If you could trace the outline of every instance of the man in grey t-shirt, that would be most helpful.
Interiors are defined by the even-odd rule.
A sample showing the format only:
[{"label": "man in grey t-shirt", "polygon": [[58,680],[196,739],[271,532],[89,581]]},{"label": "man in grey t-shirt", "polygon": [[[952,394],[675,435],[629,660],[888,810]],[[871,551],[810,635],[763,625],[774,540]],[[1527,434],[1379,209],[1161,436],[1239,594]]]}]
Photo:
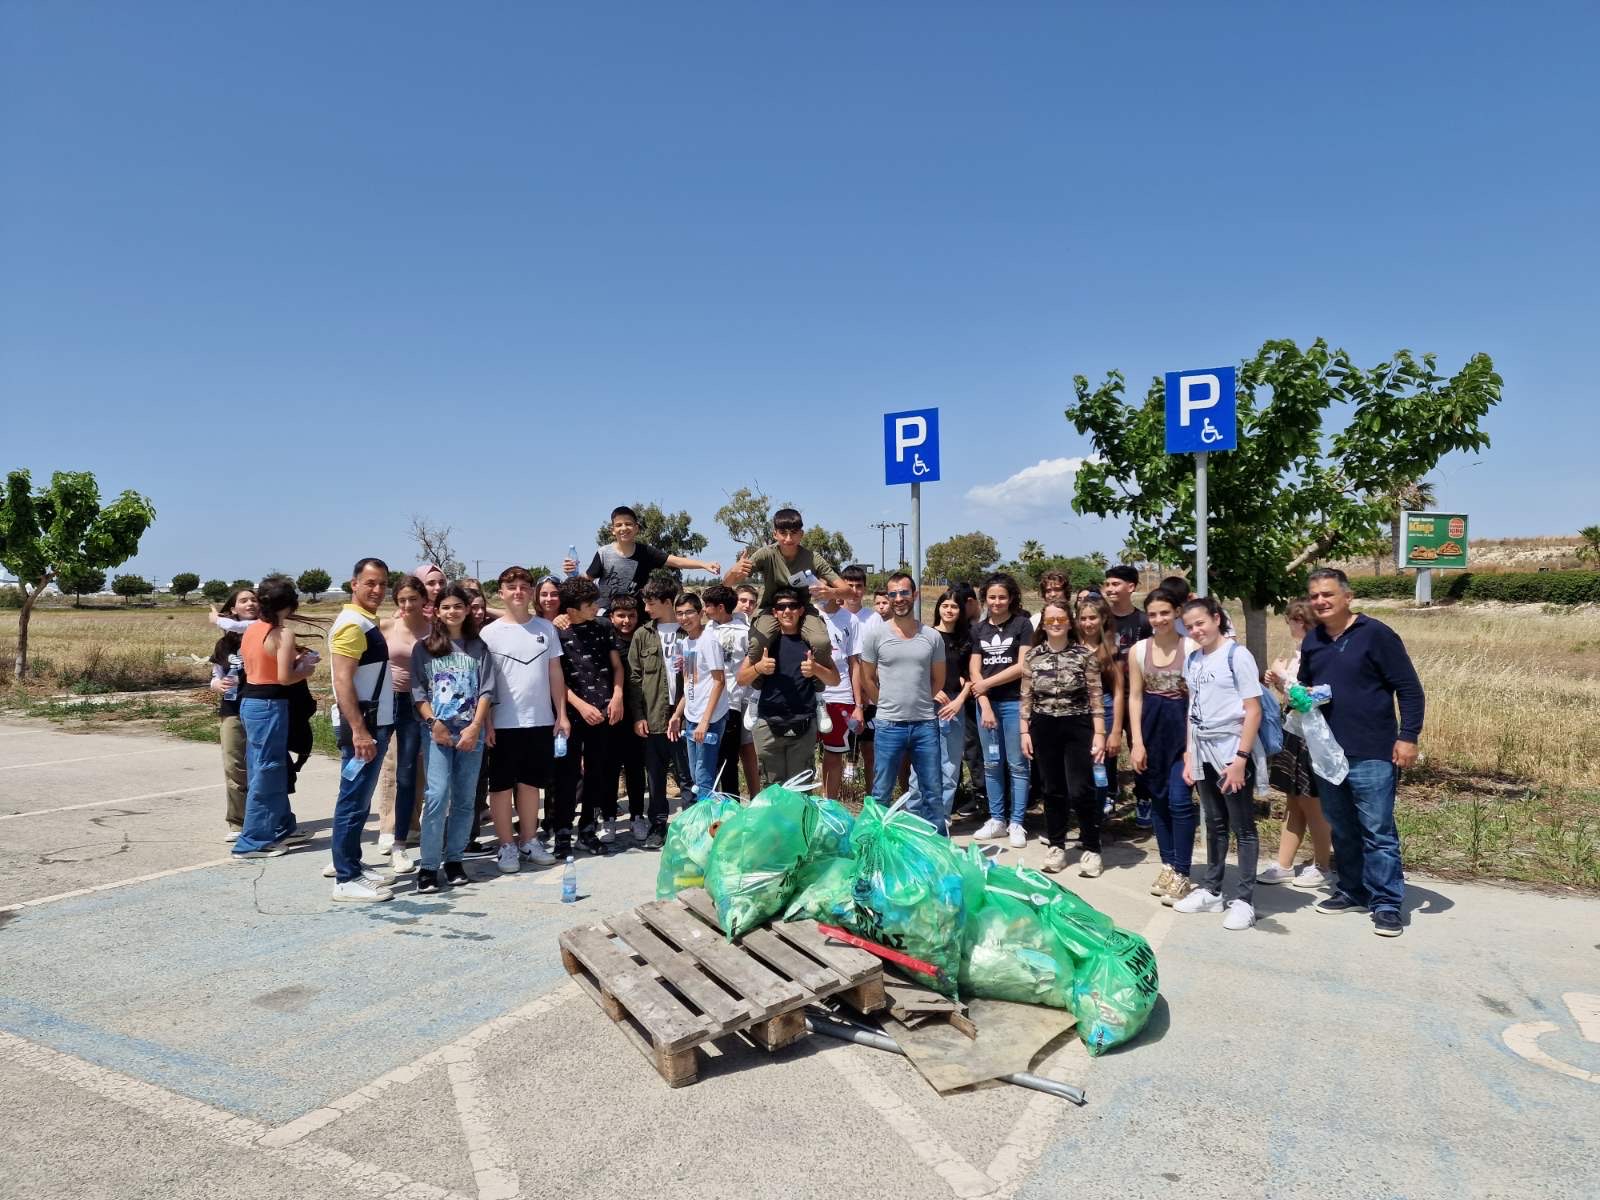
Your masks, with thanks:
[{"label": "man in grey t-shirt", "polygon": [[948,815],[945,809],[935,693],[943,690],[946,665],[943,640],[935,629],[922,624],[917,614],[916,586],[910,575],[902,572],[890,576],[885,590],[891,607],[888,618],[863,630],[860,659],[866,699],[877,703],[874,796],[888,805],[903,757],[909,754],[919,796],[906,806],[945,832]]}]

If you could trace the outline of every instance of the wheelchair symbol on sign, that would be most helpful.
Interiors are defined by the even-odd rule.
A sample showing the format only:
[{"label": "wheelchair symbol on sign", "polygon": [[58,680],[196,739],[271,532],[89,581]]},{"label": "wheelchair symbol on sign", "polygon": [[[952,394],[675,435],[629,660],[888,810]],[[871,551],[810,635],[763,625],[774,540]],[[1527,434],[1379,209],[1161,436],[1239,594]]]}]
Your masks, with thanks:
[{"label": "wheelchair symbol on sign", "polygon": [[921,458],[919,454],[914,452],[911,470],[914,476],[920,476],[928,474],[931,469]]},{"label": "wheelchair symbol on sign", "polygon": [[1222,433],[1212,423],[1209,418],[1203,418],[1202,426],[1199,437],[1203,444],[1211,444],[1219,442],[1223,439]]}]

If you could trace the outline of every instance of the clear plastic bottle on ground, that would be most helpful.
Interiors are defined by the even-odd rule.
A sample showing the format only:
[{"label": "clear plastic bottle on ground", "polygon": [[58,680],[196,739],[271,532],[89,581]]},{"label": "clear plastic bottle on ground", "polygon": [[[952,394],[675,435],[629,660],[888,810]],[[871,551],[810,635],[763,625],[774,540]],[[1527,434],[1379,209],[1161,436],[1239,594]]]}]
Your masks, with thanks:
[{"label": "clear plastic bottle on ground", "polygon": [[575,903],[578,897],[577,880],[577,874],[575,860],[572,856],[568,856],[564,865],[562,880],[561,899],[563,903]]}]

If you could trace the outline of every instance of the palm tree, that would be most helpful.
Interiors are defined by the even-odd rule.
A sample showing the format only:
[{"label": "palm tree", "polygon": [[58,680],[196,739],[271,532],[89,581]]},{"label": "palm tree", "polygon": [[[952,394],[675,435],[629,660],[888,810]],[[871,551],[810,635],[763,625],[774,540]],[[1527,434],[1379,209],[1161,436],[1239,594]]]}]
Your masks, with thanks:
[{"label": "palm tree", "polygon": [[1389,507],[1390,535],[1392,562],[1399,563],[1402,544],[1402,532],[1401,527],[1402,513],[1410,511],[1425,511],[1437,503],[1435,484],[1422,480],[1395,484],[1386,497]]},{"label": "palm tree", "polygon": [[1036,562],[1045,558],[1046,554],[1042,545],[1037,539],[1028,539],[1023,542],[1018,555],[1019,561],[1025,564]]},{"label": "palm tree", "polygon": [[1581,561],[1592,561],[1600,562],[1600,524],[1593,524],[1582,528],[1578,532],[1582,542],[1577,551],[1577,558]]}]

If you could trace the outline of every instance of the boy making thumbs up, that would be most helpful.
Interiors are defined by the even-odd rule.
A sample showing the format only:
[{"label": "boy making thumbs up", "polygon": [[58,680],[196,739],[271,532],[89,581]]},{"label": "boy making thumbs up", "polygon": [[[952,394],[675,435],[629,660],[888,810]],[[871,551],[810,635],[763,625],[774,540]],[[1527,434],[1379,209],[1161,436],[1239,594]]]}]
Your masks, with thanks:
[{"label": "boy making thumbs up", "polygon": [[737,683],[758,690],[755,742],[762,786],[780,783],[801,771],[813,768],[816,744],[815,686],[836,684],[840,677],[829,656],[826,661],[817,655],[801,631],[807,606],[804,594],[794,587],[781,587],[774,592],[772,612],[777,629],[765,648],[752,647],[736,676]]}]

